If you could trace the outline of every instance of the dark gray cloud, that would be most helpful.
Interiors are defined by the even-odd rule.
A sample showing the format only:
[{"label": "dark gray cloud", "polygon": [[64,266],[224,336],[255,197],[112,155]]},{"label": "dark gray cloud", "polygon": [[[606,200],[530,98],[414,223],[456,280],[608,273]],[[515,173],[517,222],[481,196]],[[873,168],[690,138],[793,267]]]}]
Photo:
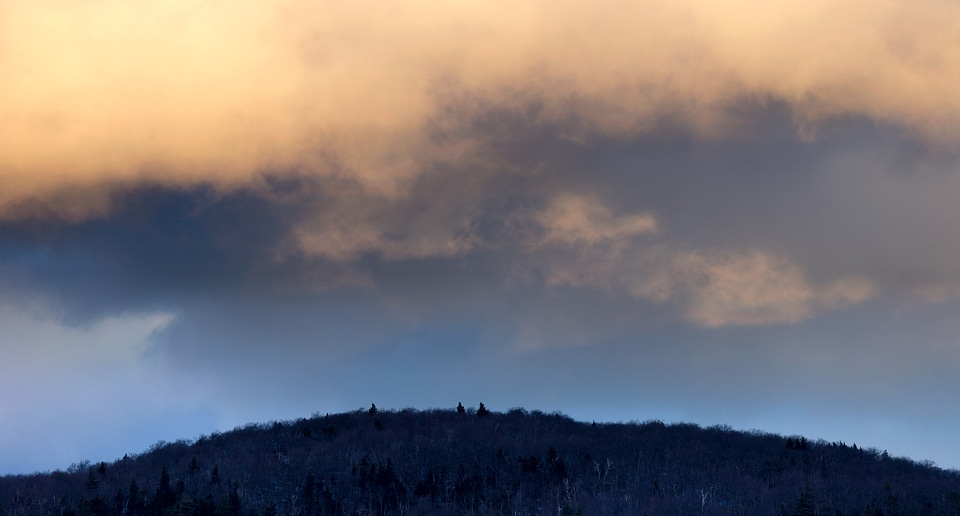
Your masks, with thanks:
[{"label": "dark gray cloud", "polygon": [[[706,324],[796,322],[831,307],[860,302],[877,294],[950,296],[955,285],[958,245],[949,224],[959,214],[947,197],[958,188],[951,169],[957,157],[898,136],[896,130],[854,119],[821,130],[821,139],[805,142],[795,136],[789,113],[781,105],[743,107],[754,125],[755,139],[699,140],[670,130],[630,141],[570,140],[559,125],[539,124],[537,103],[523,109],[491,109],[463,117],[452,103],[450,121],[437,123],[434,139],[481,141],[460,163],[432,163],[400,198],[374,195],[352,180],[267,173],[256,187],[223,191],[210,186],[174,188],[157,185],[115,189],[107,216],[75,222],[40,215],[2,222],[1,257],[9,285],[47,293],[68,319],[93,320],[104,314],[154,309],[175,309],[188,299],[256,296],[283,299],[346,286],[376,290],[383,302],[426,313],[481,297],[513,296],[516,290],[569,288],[605,293],[635,312],[671,310],[679,317]],[[703,313],[724,290],[720,277],[767,274],[795,292],[793,300],[764,315]],[[766,297],[759,289],[738,301],[748,308]]]},{"label": "dark gray cloud", "polygon": [[215,291],[223,295],[256,285],[259,272],[273,268],[271,281],[282,280],[282,269],[272,266],[269,253],[282,236],[283,224],[272,204],[259,196],[241,194],[219,199],[210,189],[178,190],[146,187],[115,193],[116,212],[110,217],[72,224],[55,218],[5,222],[0,229],[3,239],[3,261],[19,278],[16,283],[46,292],[61,305],[67,318],[95,319],[106,314],[150,309],[178,303],[183,298]]}]

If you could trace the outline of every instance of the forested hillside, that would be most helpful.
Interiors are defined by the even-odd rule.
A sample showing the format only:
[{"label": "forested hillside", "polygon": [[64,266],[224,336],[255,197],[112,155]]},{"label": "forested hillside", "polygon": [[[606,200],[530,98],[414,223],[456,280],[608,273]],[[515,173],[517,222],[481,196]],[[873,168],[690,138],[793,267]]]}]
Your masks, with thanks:
[{"label": "forested hillside", "polygon": [[110,463],[73,464],[67,471],[0,478],[0,515],[173,515],[522,514],[660,514],[831,515],[960,514],[960,473],[847,445],[717,427],[703,428],[688,424],[666,425],[660,422],[601,424],[576,422],[566,416],[514,409],[506,413],[489,412],[482,405],[477,409],[379,411],[375,409],[248,426],[187,441],[155,444],[149,451]]}]

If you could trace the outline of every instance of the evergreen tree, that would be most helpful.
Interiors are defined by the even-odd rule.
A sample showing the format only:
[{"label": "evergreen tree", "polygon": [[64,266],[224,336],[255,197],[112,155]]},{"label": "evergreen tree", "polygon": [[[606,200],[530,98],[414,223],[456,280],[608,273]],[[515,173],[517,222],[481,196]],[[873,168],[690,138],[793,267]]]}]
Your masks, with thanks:
[{"label": "evergreen tree", "polygon": [[128,491],[127,502],[127,513],[131,515],[137,515],[142,514],[143,504],[138,484],[135,480],[131,480]]},{"label": "evergreen tree", "polygon": [[211,494],[209,492],[204,499],[200,502],[198,510],[198,516],[216,516],[217,506]]},{"label": "evergreen tree", "polygon": [[239,484],[234,483],[231,488],[228,499],[228,506],[229,514],[235,515],[239,515],[241,512],[241,502],[239,492]]},{"label": "evergreen tree", "polygon": [[481,402],[478,409],[477,410],[476,415],[480,417],[485,417],[489,415],[489,411],[486,408],[482,402]]},{"label": "evergreen tree", "polygon": [[114,498],[114,512],[117,514],[125,514],[126,501],[126,497],[124,494],[122,489],[118,488],[116,494]]},{"label": "evergreen tree", "polygon": [[816,512],[816,507],[811,487],[807,483],[801,492],[800,496],[796,502],[794,510],[792,514],[794,516],[815,516]]},{"label": "evergreen tree", "polygon": [[176,496],[171,486],[171,478],[165,465],[164,467],[163,465],[156,494],[156,501],[162,510],[175,504],[176,500]]},{"label": "evergreen tree", "polygon": [[94,476],[93,469],[88,470],[88,477],[85,484],[86,490],[91,493],[96,492],[99,488],[100,483],[98,479]]},{"label": "evergreen tree", "polygon": [[302,496],[304,503],[306,514],[309,515],[314,514],[316,505],[316,481],[314,476],[312,473],[308,473],[303,487]]}]

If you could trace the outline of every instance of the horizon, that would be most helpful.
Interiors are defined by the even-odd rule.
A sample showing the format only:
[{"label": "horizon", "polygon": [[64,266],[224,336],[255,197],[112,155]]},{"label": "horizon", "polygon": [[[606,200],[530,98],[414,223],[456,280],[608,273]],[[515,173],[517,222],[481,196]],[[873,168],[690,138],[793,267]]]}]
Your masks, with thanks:
[{"label": "horizon", "polygon": [[[946,471],[960,472],[960,468],[947,468],[929,460],[897,455],[880,446],[863,445],[856,442],[847,443],[841,440],[833,440],[793,433],[771,432],[756,428],[736,428],[726,424],[700,424],[689,421],[666,421],[656,418],[640,420],[601,420],[576,418],[558,410],[550,411],[520,407],[513,407],[501,410],[491,409],[483,405],[493,414],[508,415],[520,410],[524,415],[537,416],[560,416],[581,424],[610,425],[636,425],[661,424],[668,427],[693,425],[698,428],[706,430],[717,428],[726,431],[747,435],[776,436],[784,439],[795,438],[804,438],[808,443],[828,445],[838,444],[878,454],[883,453],[893,459],[904,459],[923,466],[937,468]],[[333,413],[323,413],[315,412],[308,416],[260,421],[250,421],[230,428],[218,429],[197,435],[191,438],[160,439],[139,451],[129,451],[120,456],[110,459],[82,459],[65,466],[38,471],[0,473],[0,477],[7,476],[21,476],[44,475],[59,472],[68,472],[79,466],[102,463],[111,464],[128,458],[134,458],[148,454],[154,450],[168,445],[182,443],[192,445],[219,434],[227,434],[252,427],[266,427],[277,423],[290,424],[346,414],[367,413],[371,407],[361,407],[356,409]],[[457,412],[457,407],[440,407],[420,408],[408,407],[398,408],[392,407],[384,408],[377,406],[377,413],[398,414],[410,411],[417,412]],[[467,415],[476,415],[477,407],[464,405]]]},{"label": "horizon", "polygon": [[87,1],[9,0],[0,5],[0,277],[0,474],[52,469],[90,458],[118,456],[162,440],[318,411],[334,413],[365,404],[439,406],[483,395],[492,408],[533,407],[591,419],[689,421],[867,445],[949,469],[960,468],[954,432],[960,421],[960,252],[960,66],[960,4],[822,0],[816,3],[616,0],[421,2],[256,0],[227,4],[193,0]]}]

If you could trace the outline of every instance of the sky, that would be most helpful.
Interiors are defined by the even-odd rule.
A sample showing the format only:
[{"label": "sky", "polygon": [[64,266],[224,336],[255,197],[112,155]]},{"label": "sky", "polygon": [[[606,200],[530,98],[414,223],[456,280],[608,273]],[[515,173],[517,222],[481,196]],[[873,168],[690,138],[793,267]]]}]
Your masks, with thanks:
[{"label": "sky", "polygon": [[165,440],[189,439],[245,424],[362,409],[476,407],[560,411],[578,420],[691,422],[855,444],[960,469],[956,430],[960,423],[960,150],[960,4],[949,0],[675,0],[414,0],[401,2],[318,0],[3,0],[0,14],[0,474],[57,470],[81,461],[110,461]]}]

